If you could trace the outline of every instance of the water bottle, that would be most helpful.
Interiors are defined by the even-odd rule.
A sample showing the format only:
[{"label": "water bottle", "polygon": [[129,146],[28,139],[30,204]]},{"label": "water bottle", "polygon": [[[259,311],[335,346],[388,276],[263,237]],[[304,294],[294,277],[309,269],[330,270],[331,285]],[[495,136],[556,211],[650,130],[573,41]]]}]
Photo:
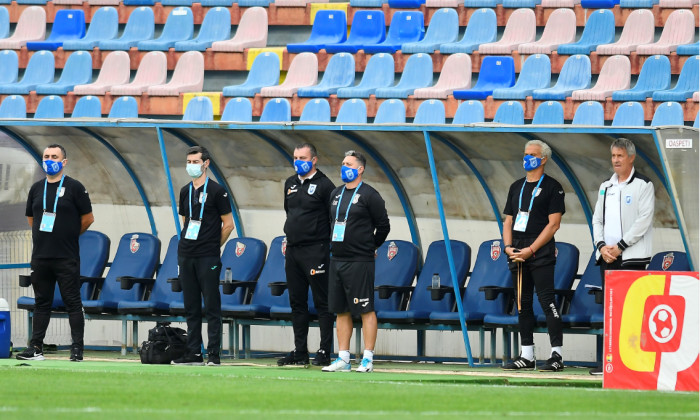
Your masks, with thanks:
[{"label": "water bottle", "polygon": [[432,277],[432,289],[440,289],[440,277],[438,273],[434,273]]},{"label": "water bottle", "polygon": [[232,271],[230,267],[227,267],[225,271],[225,279],[224,279],[226,283],[232,283]]}]

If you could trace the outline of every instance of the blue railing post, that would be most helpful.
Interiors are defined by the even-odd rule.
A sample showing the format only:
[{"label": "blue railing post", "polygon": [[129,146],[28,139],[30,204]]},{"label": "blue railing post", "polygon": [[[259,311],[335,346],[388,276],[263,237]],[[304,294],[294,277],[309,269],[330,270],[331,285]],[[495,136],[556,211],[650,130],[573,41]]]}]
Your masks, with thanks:
[{"label": "blue railing post", "polygon": [[168,184],[168,188],[174,220],[176,232],[179,239],[181,234],[181,229],[180,222],[178,216],[177,206],[177,202],[175,198],[172,179],[168,162],[168,159],[163,136],[162,131],[160,127],[156,127],[157,134],[158,138],[161,155],[163,161],[166,178]]}]

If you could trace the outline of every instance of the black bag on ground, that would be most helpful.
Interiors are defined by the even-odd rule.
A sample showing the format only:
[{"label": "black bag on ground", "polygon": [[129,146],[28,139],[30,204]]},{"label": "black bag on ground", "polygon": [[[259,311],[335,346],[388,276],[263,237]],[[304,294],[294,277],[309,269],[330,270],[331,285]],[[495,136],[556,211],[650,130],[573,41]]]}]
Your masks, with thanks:
[{"label": "black bag on ground", "polygon": [[169,364],[171,361],[183,356],[186,348],[187,334],[185,330],[175,327],[170,327],[168,323],[157,323],[155,328],[149,330],[148,341],[144,341],[141,346],[140,353],[141,362],[144,364]]}]

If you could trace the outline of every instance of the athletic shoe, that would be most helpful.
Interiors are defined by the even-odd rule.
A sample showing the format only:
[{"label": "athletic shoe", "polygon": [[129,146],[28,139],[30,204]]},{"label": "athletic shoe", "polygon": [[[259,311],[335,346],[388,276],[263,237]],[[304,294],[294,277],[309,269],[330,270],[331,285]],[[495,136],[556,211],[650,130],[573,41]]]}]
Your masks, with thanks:
[{"label": "athletic shoe", "polygon": [[207,366],[219,366],[221,365],[219,353],[215,353],[211,352],[208,356]]},{"label": "athletic shoe", "polygon": [[282,358],[277,361],[278,366],[293,365],[298,365],[300,366],[309,364],[308,352],[299,352],[296,350],[294,350]]},{"label": "athletic shoe", "polygon": [[171,364],[174,365],[183,365],[202,366],[204,365],[203,358],[201,354],[195,354],[193,355],[185,355],[179,358],[172,361]]},{"label": "athletic shoe", "polygon": [[312,364],[315,366],[328,366],[331,362],[329,353],[322,349],[319,349],[316,354],[315,358],[313,359]]},{"label": "athletic shoe", "polygon": [[337,358],[334,362],[329,365],[322,368],[322,372],[351,372],[351,364],[347,362],[340,358]]},{"label": "athletic shoe", "polygon": [[82,346],[78,344],[72,344],[71,348],[70,361],[75,362],[82,362],[83,360],[83,346]]},{"label": "athletic shoe", "polygon": [[555,351],[543,366],[540,366],[539,371],[547,371],[552,372],[563,371],[564,367],[562,356],[557,352]]},{"label": "athletic shoe", "polygon": [[31,345],[21,352],[16,355],[16,359],[21,360],[33,360],[38,361],[45,360],[42,349]]},{"label": "athletic shoe", "polygon": [[535,362],[533,359],[532,361],[519,356],[512,362],[502,367],[502,369],[507,370],[515,370],[528,369],[535,370]]},{"label": "athletic shoe", "polygon": [[359,367],[356,370],[356,372],[365,373],[373,372],[373,361],[367,358],[363,358],[361,362]]},{"label": "athletic shoe", "polygon": [[589,370],[589,374],[592,375],[596,376],[603,375],[603,370],[602,365],[599,365]]}]

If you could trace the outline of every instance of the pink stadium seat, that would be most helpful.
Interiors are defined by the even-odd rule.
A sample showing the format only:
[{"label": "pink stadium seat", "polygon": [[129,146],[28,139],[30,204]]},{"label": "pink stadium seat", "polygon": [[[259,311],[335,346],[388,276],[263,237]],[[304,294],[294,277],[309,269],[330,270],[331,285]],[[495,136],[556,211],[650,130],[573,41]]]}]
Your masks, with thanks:
[{"label": "pink stadium seat", "polygon": [[687,9],[691,8],[695,5],[699,4],[699,0],[660,0],[658,5],[662,8],[687,8]]},{"label": "pink stadium seat", "polygon": [[212,44],[212,51],[237,52],[242,52],[244,49],[254,47],[264,47],[267,45],[268,29],[268,18],[266,9],[262,7],[251,7],[245,11],[238,26],[235,34],[232,39],[224,41],[217,41]]},{"label": "pink stadium seat", "polygon": [[678,45],[688,44],[694,42],[695,26],[695,19],[693,13],[689,10],[685,9],[676,10],[670,14],[666,22],[659,40],[657,42],[638,46],[636,52],[641,55],[656,55],[654,54],[669,55],[676,50]]},{"label": "pink stadium seat", "polygon": [[112,86],[125,84],[129,82],[130,76],[130,61],[128,53],[124,51],[115,51],[108,54],[105,59],[96,81],[90,84],[79,85],[75,86],[74,91],[75,95],[103,95],[110,90]]},{"label": "pink stadium seat", "polygon": [[541,5],[544,8],[574,8],[574,6],[580,4],[582,0],[542,0]]},{"label": "pink stadium seat", "polygon": [[39,6],[30,6],[23,11],[19,18],[13,35],[8,38],[0,39],[0,49],[19,49],[25,46],[28,41],[40,41],[45,39],[46,31],[46,14],[44,8]]},{"label": "pink stadium seat", "polygon": [[637,9],[630,14],[627,19],[623,28],[622,33],[617,42],[609,44],[599,45],[596,50],[597,54],[602,55],[608,55],[623,54],[627,55],[636,50],[637,46],[650,43],[654,41],[655,26],[653,13],[648,9]]},{"label": "pink stadium seat", "polygon": [[425,7],[441,8],[446,7],[453,8],[457,8],[459,4],[457,0],[426,0],[425,5],[427,6]]},{"label": "pink stadium seat", "polygon": [[463,53],[456,53],[448,56],[443,66],[437,83],[431,87],[415,89],[414,94],[414,98],[437,98],[444,99],[451,95],[453,90],[458,89],[467,89],[471,87],[471,70],[472,66],[470,56]]},{"label": "pink stadium seat", "polygon": [[328,3],[329,0],[275,0],[274,4],[277,7],[304,7],[308,3]]},{"label": "pink stadium seat", "polygon": [[167,84],[163,84],[150,87],[147,91],[149,96],[177,96],[181,93],[188,92],[198,92],[202,90],[204,78],[204,57],[202,53],[197,51],[188,51],[181,56],[176,65],[171,80]]},{"label": "pink stadium seat", "polygon": [[516,10],[510,17],[507,22],[501,39],[495,42],[480,45],[479,50],[480,54],[510,54],[521,44],[531,42],[535,40],[536,32],[536,20],[534,10],[522,8]]},{"label": "pink stadium seat", "polygon": [[574,42],[576,35],[576,15],[572,9],[565,8],[561,8],[554,11],[550,16],[543,31],[541,38],[534,42],[522,44],[518,47],[518,52],[522,54],[549,54],[556,49],[559,45]]},{"label": "pink stadium seat", "polygon": [[88,0],[88,4],[90,5],[111,6],[118,6],[121,2],[121,0]]},{"label": "pink stadium seat", "polygon": [[318,63],[316,55],[312,53],[300,53],[294,59],[290,65],[286,78],[282,84],[277,86],[263,87],[261,90],[261,96],[266,97],[292,97],[300,87],[304,87],[316,85],[318,77]]},{"label": "pink stadium seat", "polygon": [[629,58],[624,55],[617,55],[608,58],[603,65],[598,78],[596,85],[590,89],[576,90],[572,92],[572,99],[577,100],[593,100],[602,101],[611,96],[614,91],[629,89],[631,77],[631,66]]},{"label": "pink stadium seat", "polygon": [[145,92],[152,86],[165,84],[167,77],[167,58],[164,52],[160,51],[151,51],[144,56],[140,63],[135,76],[132,82],[127,84],[112,86],[110,93],[113,95],[134,95],[138,96]]}]

